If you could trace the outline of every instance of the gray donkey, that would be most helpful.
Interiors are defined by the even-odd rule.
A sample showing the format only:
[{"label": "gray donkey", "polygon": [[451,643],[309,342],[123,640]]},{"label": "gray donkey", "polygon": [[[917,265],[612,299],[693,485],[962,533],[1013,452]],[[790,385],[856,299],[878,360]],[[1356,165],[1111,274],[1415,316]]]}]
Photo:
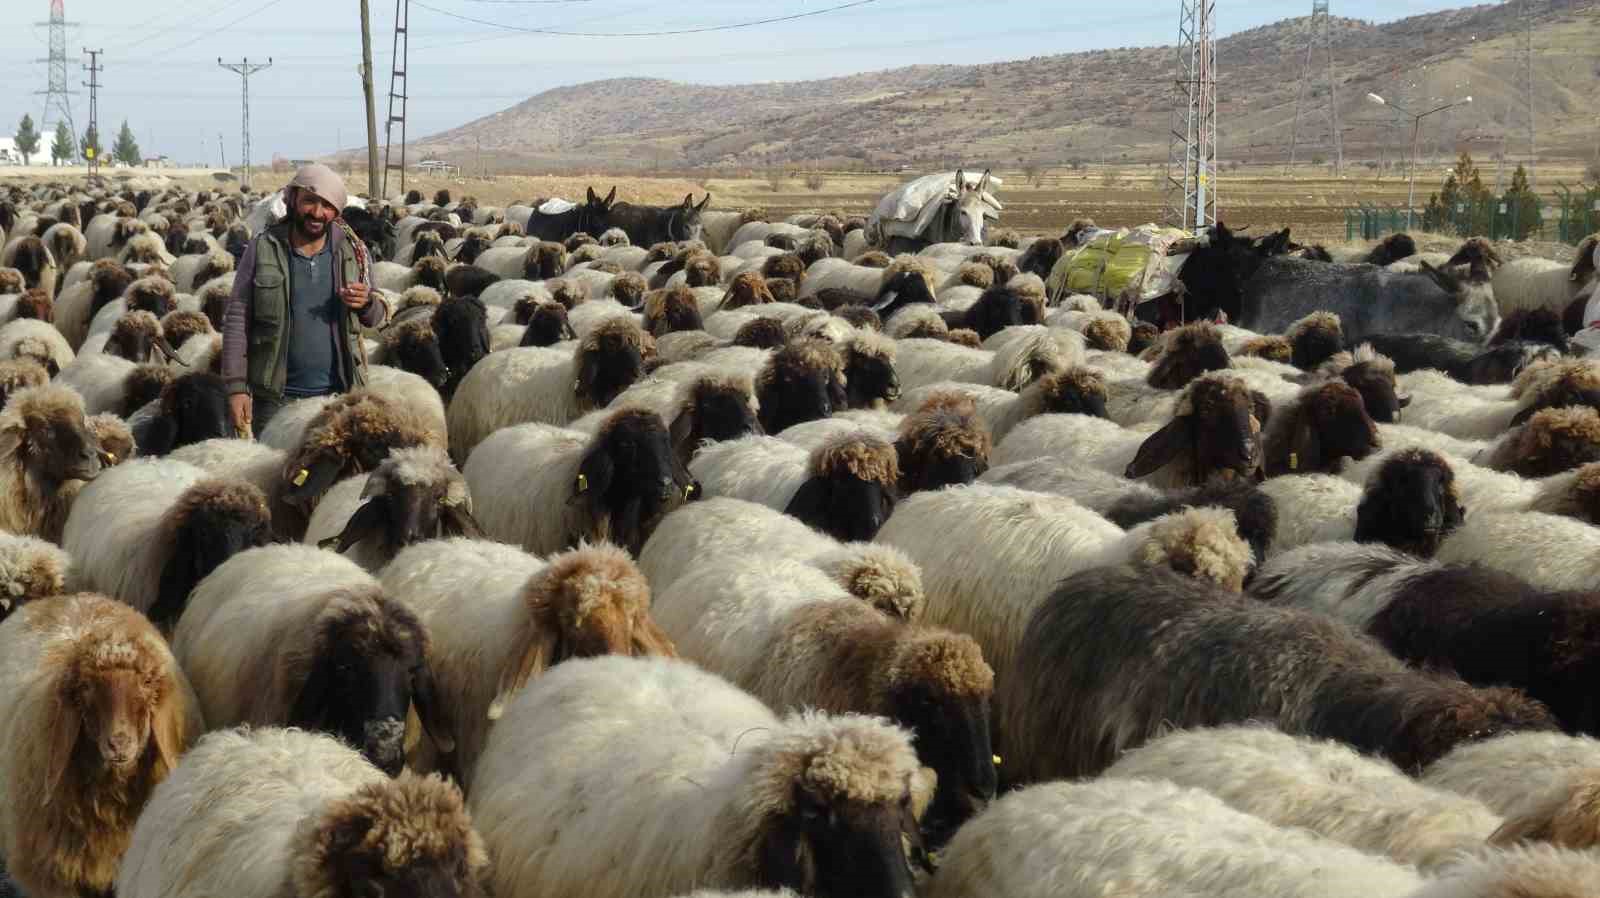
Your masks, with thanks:
[{"label": "gray donkey", "polygon": [[1242,286],[1242,304],[1236,325],[1263,333],[1281,333],[1295,321],[1315,311],[1331,311],[1340,317],[1346,343],[1352,346],[1372,334],[1428,333],[1480,344],[1498,327],[1499,313],[1487,272],[1476,268],[1463,278],[1421,262],[1422,271],[1400,274],[1375,265],[1328,263],[1286,256],[1275,256],[1263,259]]}]

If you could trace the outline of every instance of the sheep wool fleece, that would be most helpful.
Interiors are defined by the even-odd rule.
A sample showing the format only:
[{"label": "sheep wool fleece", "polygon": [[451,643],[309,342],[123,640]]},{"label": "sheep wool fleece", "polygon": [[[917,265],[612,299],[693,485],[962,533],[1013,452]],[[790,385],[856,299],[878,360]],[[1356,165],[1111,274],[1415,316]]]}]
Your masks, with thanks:
[{"label": "sheep wool fleece", "polygon": [[[289,219],[264,230],[248,246],[237,267],[234,290],[225,315],[222,373],[230,393],[250,392],[259,398],[282,402],[287,378],[291,300]],[[366,381],[362,361],[361,332],[350,314],[338,316],[338,340],[334,341],[344,387],[362,387]],[[334,291],[361,279],[360,248],[347,239],[341,227],[333,226],[327,230],[334,257]],[[360,326],[379,327],[385,317],[384,304],[375,296],[358,315]]]}]

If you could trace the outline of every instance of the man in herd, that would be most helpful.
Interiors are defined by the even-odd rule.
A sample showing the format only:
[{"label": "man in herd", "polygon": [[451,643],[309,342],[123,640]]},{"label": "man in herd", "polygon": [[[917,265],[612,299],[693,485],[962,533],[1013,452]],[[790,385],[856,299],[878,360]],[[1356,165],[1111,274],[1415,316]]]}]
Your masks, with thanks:
[{"label": "man in herd", "polygon": [[284,190],[288,215],[253,238],[240,259],[224,317],[221,373],[230,393],[230,406],[236,430],[258,435],[281,406],[296,399],[340,393],[364,384],[366,362],[360,329],[382,325],[387,315],[385,304],[374,301],[367,248],[338,217],[348,198],[342,179],[324,164],[308,164],[300,169]]}]

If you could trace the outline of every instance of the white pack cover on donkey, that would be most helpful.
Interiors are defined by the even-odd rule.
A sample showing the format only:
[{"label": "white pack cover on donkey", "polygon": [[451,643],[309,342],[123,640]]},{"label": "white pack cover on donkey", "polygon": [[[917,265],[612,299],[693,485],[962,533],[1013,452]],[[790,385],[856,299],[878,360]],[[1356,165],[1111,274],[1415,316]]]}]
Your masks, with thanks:
[{"label": "white pack cover on donkey", "polygon": [[[884,196],[879,202],[869,222],[869,234],[878,234],[876,242],[881,245],[894,236],[920,238],[927,232],[943,203],[957,198],[957,172],[952,171],[924,176],[902,185]],[[997,221],[1003,207],[999,200],[986,190],[983,194],[984,218]],[[974,188],[982,183],[985,174],[962,171],[962,178],[968,186]],[[996,188],[1003,184],[1001,178],[989,174],[988,183]]]}]

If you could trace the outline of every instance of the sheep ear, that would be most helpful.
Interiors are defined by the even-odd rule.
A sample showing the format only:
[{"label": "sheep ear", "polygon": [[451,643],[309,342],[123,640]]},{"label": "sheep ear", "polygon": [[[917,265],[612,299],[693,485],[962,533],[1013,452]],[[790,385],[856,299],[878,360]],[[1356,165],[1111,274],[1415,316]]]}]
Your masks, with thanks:
[{"label": "sheep ear", "polygon": [[694,414],[689,408],[680,411],[672,421],[669,428],[669,440],[679,464],[686,466],[692,457],[695,448],[690,441],[692,434],[694,418]]},{"label": "sheep ear", "polygon": [[787,888],[801,894],[815,894],[814,884],[816,879],[815,865],[805,839],[799,836],[797,822],[781,820],[767,827],[759,848],[759,873],[762,882],[780,888]]},{"label": "sheep ear", "polygon": [[1543,410],[1543,406],[1535,404],[1518,412],[1510,421],[1509,427],[1516,427],[1525,423],[1534,415]]},{"label": "sheep ear", "polygon": [[467,508],[459,505],[446,505],[441,510],[440,516],[442,537],[462,537],[472,539],[484,539],[486,534]]},{"label": "sheep ear", "polygon": [[295,699],[286,723],[290,727],[315,730],[320,728],[326,713],[326,696],[333,684],[331,659],[321,656],[313,664]]},{"label": "sheep ear", "polygon": [[630,655],[637,657],[655,656],[666,657],[677,657],[677,652],[671,638],[662,630],[649,614],[645,613],[634,624],[630,644]]},{"label": "sheep ear", "polygon": [[1319,471],[1323,463],[1319,434],[1309,415],[1302,415],[1299,421],[1294,422],[1296,426],[1289,457],[1286,461],[1288,473],[1294,474]]},{"label": "sheep ear", "polygon": [[171,417],[164,414],[145,420],[133,429],[133,434],[139,454],[145,456],[164,456],[174,449],[178,434],[178,423]]},{"label": "sheep ear", "polygon": [[151,736],[158,754],[158,759],[168,772],[175,768],[189,741],[190,734],[186,732],[186,722],[179,704],[184,699],[174,690],[173,694],[169,694],[161,707],[157,709],[153,719]]},{"label": "sheep ear", "polygon": [[19,425],[0,432],[0,457],[9,457],[21,451],[26,444],[26,430]]},{"label": "sheep ear", "polygon": [[63,695],[57,698],[50,730],[50,738],[43,804],[49,805],[70,763],[82,724],[80,710]]},{"label": "sheep ear", "polygon": [[527,643],[520,654],[516,665],[503,671],[497,684],[495,696],[488,707],[487,718],[493,722],[501,717],[508,702],[530,679],[539,674],[561,658],[560,629],[555,627],[535,627],[530,624],[526,633]]},{"label": "sheep ear", "polygon": [[784,510],[784,513],[796,518],[810,526],[817,527],[825,521],[829,492],[828,480],[822,477],[811,477],[804,482]]},{"label": "sheep ear", "polygon": [[446,754],[453,752],[456,746],[453,736],[453,722],[445,711],[445,704],[439,700],[437,684],[428,664],[424,659],[412,673],[412,696],[418,718],[440,752]]},{"label": "sheep ear", "polygon": [[288,485],[283,494],[284,500],[296,504],[307,504],[315,497],[319,497],[336,482],[342,463],[337,457],[321,456],[311,461],[308,466],[287,474]]},{"label": "sheep ear", "polygon": [[165,632],[170,633],[175,626],[185,607],[189,595],[194,585],[192,574],[195,562],[192,540],[180,536],[175,541],[172,554],[162,571],[156,600],[148,612],[149,619]]},{"label": "sheep ear", "polygon": [[1133,479],[1145,476],[1165,466],[1187,451],[1191,443],[1193,422],[1191,416],[1178,416],[1144,441],[1140,446],[1133,461],[1126,468],[1123,476]]},{"label": "sheep ear", "polygon": [[351,516],[340,533],[318,541],[318,548],[326,550],[330,548],[337,553],[342,554],[366,537],[383,533],[391,511],[387,497],[380,495],[371,498],[361,504]]}]

